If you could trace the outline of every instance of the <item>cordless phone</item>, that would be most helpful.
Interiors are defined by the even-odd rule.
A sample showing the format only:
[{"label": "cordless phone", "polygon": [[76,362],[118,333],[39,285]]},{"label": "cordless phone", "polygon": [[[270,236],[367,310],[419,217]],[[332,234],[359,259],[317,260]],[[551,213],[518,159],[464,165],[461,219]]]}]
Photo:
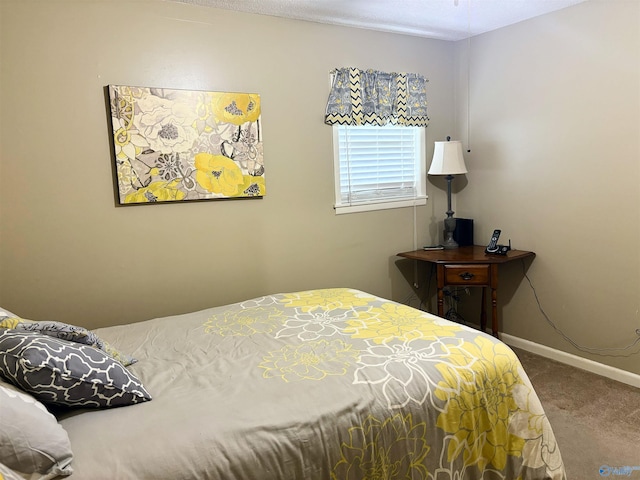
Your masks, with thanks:
[{"label": "cordless phone", "polygon": [[511,249],[511,243],[509,240],[509,245],[500,245],[497,243],[501,233],[501,229],[496,229],[493,233],[490,241],[485,250],[485,254],[500,255],[506,255]]},{"label": "cordless phone", "polygon": [[485,253],[497,253],[499,249],[498,242],[499,237],[501,233],[501,229],[495,229],[491,237],[491,239],[485,250]]}]

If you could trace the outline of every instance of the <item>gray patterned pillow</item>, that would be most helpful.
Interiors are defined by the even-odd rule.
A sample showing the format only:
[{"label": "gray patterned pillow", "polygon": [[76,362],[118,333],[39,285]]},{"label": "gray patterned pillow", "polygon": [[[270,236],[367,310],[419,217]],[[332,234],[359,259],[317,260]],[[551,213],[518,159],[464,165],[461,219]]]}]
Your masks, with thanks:
[{"label": "gray patterned pillow", "polygon": [[0,372],[8,381],[30,393],[44,403],[81,407],[111,407],[127,405],[143,402],[152,399],[138,379],[121,364],[102,351],[92,347],[35,333],[12,330],[0,330]]},{"label": "gray patterned pillow", "polygon": [[[17,330],[31,332],[39,333],[57,338],[87,345],[100,349],[121,363],[126,367],[138,361],[136,359],[119,351],[90,331],[85,328],[60,322],[52,321],[32,322],[34,321],[22,321],[11,327]],[[1,328],[3,323],[0,323]]]}]

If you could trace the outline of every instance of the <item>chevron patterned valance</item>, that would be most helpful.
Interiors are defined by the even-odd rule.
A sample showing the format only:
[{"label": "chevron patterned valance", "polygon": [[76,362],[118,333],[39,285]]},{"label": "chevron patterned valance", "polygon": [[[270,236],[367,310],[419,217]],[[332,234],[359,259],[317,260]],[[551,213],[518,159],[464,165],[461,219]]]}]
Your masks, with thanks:
[{"label": "chevron patterned valance", "polygon": [[329,125],[375,125],[382,126],[387,124],[424,127],[428,125],[426,90],[427,79],[420,75],[411,73],[392,73],[348,67],[334,70],[332,87],[328,99],[325,117],[325,123]]}]

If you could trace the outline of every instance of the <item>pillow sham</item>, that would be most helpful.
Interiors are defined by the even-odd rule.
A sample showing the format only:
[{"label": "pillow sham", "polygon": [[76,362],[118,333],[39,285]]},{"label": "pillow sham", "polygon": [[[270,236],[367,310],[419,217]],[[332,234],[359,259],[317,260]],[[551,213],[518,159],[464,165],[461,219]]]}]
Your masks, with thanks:
[{"label": "pillow sham", "polygon": [[16,317],[18,316],[9,311],[1,307],[0,308],[0,318],[3,317]]},{"label": "pillow sham", "polygon": [[151,397],[139,380],[120,363],[102,351],[87,345],[72,342],[36,333],[5,329],[0,331],[0,373],[10,382],[28,392],[44,403],[76,407],[91,407],[95,408],[123,406],[151,400]]},{"label": "pillow sham", "polygon": [[90,331],[85,328],[55,321],[34,321],[22,319],[18,317],[8,317],[3,318],[0,310],[0,328],[10,328],[22,331],[33,332],[39,333],[57,338],[87,345],[100,349],[125,366],[129,366],[137,362],[137,359],[121,352],[97,336],[94,332]]},{"label": "pillow sham", "polygon": [[20,474],[1,463],[0,464],[0,480],[24,480],[24,475]]},{"label": "pillow sham", "polygon": [[138,360],[119,351],[97,336],[94,332],[90,331],[85,328],[60,322],[53,321],[31,322],[19,322],[14,328],[21,331],[32,332],[38,333],[69,341],[88,345],[103,351],[116,360],[126,366],[134,364]]},{"label": "pillow sham", "polygon": [[12,328],[19,323],[21,319],[16,315],[6,309],[0,308],[0,328]]},{"label": "pillow sham", "polygon": [[0,478],[10,479],[14,478],[47,479],[59,476],[69,476],[73,471],[70,465],[73,457],[67,433],[52,414],[36,399],[7,383],[0,381],[0,404],[2,408],[0,418]]}]

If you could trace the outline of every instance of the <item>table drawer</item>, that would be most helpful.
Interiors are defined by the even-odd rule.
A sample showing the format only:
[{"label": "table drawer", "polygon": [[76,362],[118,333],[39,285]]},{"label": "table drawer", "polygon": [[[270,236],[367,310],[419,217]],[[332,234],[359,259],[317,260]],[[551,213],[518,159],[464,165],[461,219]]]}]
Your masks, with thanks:
[{"label": "table drawer", "polygon": [[444,274],[445,285],[489,285],[490,281],[490,265],[444,265]]}]

